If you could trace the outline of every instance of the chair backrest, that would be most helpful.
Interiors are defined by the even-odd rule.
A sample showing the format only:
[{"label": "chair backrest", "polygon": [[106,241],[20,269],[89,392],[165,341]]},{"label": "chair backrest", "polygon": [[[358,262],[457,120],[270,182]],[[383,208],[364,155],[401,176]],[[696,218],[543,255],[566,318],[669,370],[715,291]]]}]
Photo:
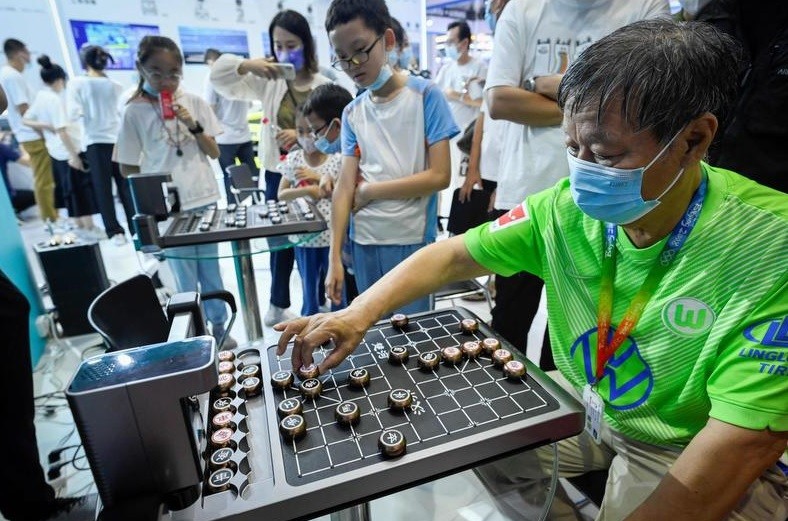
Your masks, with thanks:
[{"label": "chair backrest", "polygon": [[241,162],[241,164],[226,166],[226,171],[230,177],[232,186],[239,190],[251,190],[258,189],[257,179],[253,174],[247,164]]},{"label": "chair backrest", "polygon": [[161,306],[152,281],[147,275],[137,275],[106,290],[95,298],[88,310],[88,319],[93,328],[105,339],[111,352],[166,341],[169,333],[169,324]]}]

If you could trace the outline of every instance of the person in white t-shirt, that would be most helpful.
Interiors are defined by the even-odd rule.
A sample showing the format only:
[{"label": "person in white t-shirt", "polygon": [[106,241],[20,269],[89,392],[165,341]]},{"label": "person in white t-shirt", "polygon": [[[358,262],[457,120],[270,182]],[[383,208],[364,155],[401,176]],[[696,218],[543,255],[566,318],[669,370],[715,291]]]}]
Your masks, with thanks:
[{"label": "person in white t-shirt", "polygon": [[83,144],[88,163],[97,205],[102,218],[107,236],[119,247],[127,242],[124,228],[118,221],[112,187],[113,180],[121,203],[123,207],[130,233],[134,233],[133,221],[134,209],[128,184],[122,176],[118,164],[112,160],[112,151],[117,139],[120,119],[117,107],[123,88],[120,84],[108,78],[104,71],[110,61],[114,62],[112,56],[99,46],[91,45],[80,49],[80,57],[87,74],[70,80],[68,91],[68,107],[70,118],[81,118],[83,130]]},{"label": "person in white t-shirt", "polygon": [[[270,46],[275,57],[246,59],[227,53],[218,58],[211,69],[210,80],[218,93],[230,99],[259,100],[262,104],[263,122],[260,126],[259,155],[265,178],[265,193],[268,200],[276,200],[281,174],[275,170],[281,158],[297,141],[295,126],[295,108],[304,102],[313,89],[322,84],[330,83],[329,79],[319,73],[315,44],[308,21],[304,16],[294,10],[282,10],[271,20],[268,33]],[[295,316],[288,309],[290,305],[290,277],[294,261],[294,253],[290,247],[271,252],[270,261],[272,281],[269,308],[263,318],[264,324],[268,326]],[[296,77],[292,80],[285,79],[283,70],[278,64],[292,64]]]},{"label": "person in white t-shirt", "polygon": [[[236,159],[242,164],[246,164],[252,173],[256,173],[260,170],[255,161],[255,153],[249,128],[248,113],[252,103],[247,100],[241,100],[229,99],[217,93],[210,81],[210,77],[206,77],[204,88],[204,97],[214,111],[222,126],[222,133],[215,137],[220,150],[220,154],[218,159],[224,178],[225,195],[228,201],[232,201],[230,176],[227,172],[227,167],[236,164]],[[206,49],[204,61],[211,68],[222,53],[215,49]]]},{"label": "person in white t-shirt", "polygon": [[4,41],[4,52],[8,61],[0,70],[0,83],[7,97],[8,109],[8,119],[12,132],[22,148],[29,154],[33,171],[34,195],[42,219],[54,222],[59,217],[54,203],[55,186],[50,157],[41,133],[23,124],[22,119],[33,100],[33,94],[21,73],[30,65],[30,53],[24,43],[16,39],[10,38]]},{"label": "person in white t-shirt", "polygon": [[[221,126],[205,100],[198,96],[178,89],[182,77],[183,57],[176,43],[167,37],[148,35],[140,41],[137,53],[137,67],[141,77],[139,87],[128,103],[124,112],[115,150],[115,155],[124,177],[136,173],[169,173],[177,189],[182,210],[192,210],[206,207],[220,199],[219,189],[208,158],[218,158],[219,149],[213,136],[221,132]],[[178,291],[212,291],[224,289],[218,259],[218,245],[214,243],[173,248],[168,262],[175,276]],[[225,325],[228,315],[224,303],[213,299],[203,302],[206,317],[211,326],[211,334],[219,341],[225,333]],[[160,107],[159,96],[162,91],[172,92],[175,118],[165,119]],[[222,347],[231,348],[238,344],[228,336]]]},{"label": "person in white t-shirt", "polygon": [[63,205],[67,210],[69,217],[73,218],[78,228],[97,235],[99,231],[94,225],[92,216],[97,210],[91,177],[87,170],[85,157],[81,147],[81,128],[77,121],[69,118],[66,109],[66,74],[63,68],[51,62],[47,55],[41,55],[38,60],[41,67],[41,77],[46,87],[39,91],[23,119],[24,124],[43,133],[46,147],[51,159],[51,164]]},{"label": "person in white t-shirt", "polygon": [[445,53],[449,61],[442,67],[436,76],[435,83],[440,86],[448,101],[451,111],[456,123],[460,129],[464,129],[477,117],[482,100],[482,83],[487,74],[487,69],[482,61],[470,55],[470,48],[472,37],[470,27],[464,20],[450,23],[446,35]]},{"label": "person in white t-shirt", "polygon": [[[490,115],[494,120],[507,120],[506,133],[501,140],[502,151],[494,205],[499,215],[519,206],[526,197],[553,186],[559,179],[568,176],[563,133],[560,128],[561,114],[556,99],[558,85],[566,68],[585,48],[614,30],[635,21],[669,15],[668,0],[646,0],[639,2],[624,0],[512,0],[496,19],[493,53],[485,87],[485,93]],[[518,348],[524,350],[532,320],[538,309],[543,281],[529,273],[519,273],[509,277],[496,277],[496,305],[492,312],[492,327]],[[543,358],[551,352],[547,345],[550,339],[545,335],[541,365],[543,369],[553,369],[552,360]]]},{"label": "person in white t-shirt", "polygon": [[449,142],[453,174],[451,185],[442,195],[441,214],[445,214],[447,202],[451,201],[453,189],[462,184],[463,162],[467,160],[459,149],[457,143],[464,131],[478,116],[482,101],[483,81],[487,74],[487,68],[482,61],[470,55],[472,36],[469,25],[462,20],[449,24],[446,36],[446,56],[449,60],[438,72],[434,82],[442,89],[447,99],[453,117],[461,133]]}]

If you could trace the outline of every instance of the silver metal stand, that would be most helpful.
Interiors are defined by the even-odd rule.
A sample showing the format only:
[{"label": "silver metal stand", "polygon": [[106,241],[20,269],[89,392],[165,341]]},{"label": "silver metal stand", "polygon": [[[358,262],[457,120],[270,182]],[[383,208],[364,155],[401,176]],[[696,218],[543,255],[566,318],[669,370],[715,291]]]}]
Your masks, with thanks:
[{"label": "silver metal stand", "polygon": [[250,342],[263,337],[263,331],[256,287],[250,243],[248,239],[231,241],[239,294],[239,302],[243,316],[247,338]]},{"label": "silver metal stand", "polygon": [[369,503],[362,503],[352,507],[330,514],[330,521],[370,521],[371,518],[370,513]]}]

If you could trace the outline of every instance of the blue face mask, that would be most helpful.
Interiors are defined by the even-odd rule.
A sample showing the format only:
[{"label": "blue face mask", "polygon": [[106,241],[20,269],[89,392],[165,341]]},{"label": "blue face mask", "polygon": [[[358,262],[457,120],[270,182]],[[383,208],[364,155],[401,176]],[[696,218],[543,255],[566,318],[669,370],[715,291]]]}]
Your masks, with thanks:
[{"label": "blue face mask", "polygon": [[490,11],[490,6],[488,5],[485,11],[484,19],[487,24],[492,32],[495,33],[495,26],[497,21],[497,17],[494,13]]},{"label": "blue face mask", "polygon": [[149,80],[144,80],[142,87],[142,90],[146,93],[152,96],[157,97],[159,96],[159,91],[153,88],[151,84],[147,81]]},{"label": "blue face mask", "polygon": [[328,141],[327,136],[331,129],[333,125],[335,120],[332,120],[328,127],[323,135],[317,138],[314,143],[315,147],[321,152],[325,154],[335,154],[341,152],[341,141],[339,137],[333,141]]},{"label": "blue face mask", "polygon": [[387,63],[382,66],[380,71],[376,79],[369,85],[365,86],[366,89],[373,92],[378,90],[392,77],[393,73],[391,66]]},{"label": "blue face mask", "polygon": [[452,45],[447,45],[445,48],[446,57],[453,61],[457,61],[460,55],[460,54],[456,46]]},{"label": "blue face mask", "polygon": [[394,50],[388,52],[388,62],[392,67],[398,65],[399,61],[399,54],[394,48]]},{"label": "blue face mask", "polygon": [[655,163],[669,147],[681,131],[678,132],[647,166],[633,169],[624,169],[600,165],[577,158],[567,151],[567,157],[569,168],[570,190],[574,201],[583,213],[597,220],[622,225],[631,223],[643,217],[659,205],[662,197],[673,187],[684,171],[680,170],[666,189],[656,199],[645,201],[642,197],[642,185],[645,171]]},{"label": "blue face mask", "polygon": [[408,47],[404,47],[399,56],[399,65],[402,69],[406,69],[410,67],[410,63],[413,56],[412,48]]}]

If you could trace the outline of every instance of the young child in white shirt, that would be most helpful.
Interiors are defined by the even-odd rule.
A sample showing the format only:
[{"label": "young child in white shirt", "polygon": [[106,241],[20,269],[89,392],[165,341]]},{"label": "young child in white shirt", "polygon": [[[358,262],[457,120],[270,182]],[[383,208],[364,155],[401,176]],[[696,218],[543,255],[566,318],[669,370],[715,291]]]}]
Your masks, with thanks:
[{"label": "young child in white shirt", "polygon": [[[124,111],[115,152],[116,159],[124,176],[135,173],[169,173],[177,187],[182,210],[193,210],[216,202],[220,197],[219,188],[208,158],[218,158],[219,149],[213,136],[221,132],[221,125],[205,100],[198,96],[178,89],[182,74],[183,59],[180,49],[171,39],[160,36],[146,36],[140,42],[137,55],[137,66],[141,79],[138,90],[129,101]],[[218,248],[216,243],[168,249],[168,262],[175,276],[179,291],[211,291],[223,289],[218,260]],[[225,331],[227,311],[223,302],[209,299],[203,303],[207,320],[212,324],[211,333],[217,340],[221,339]],[[162,91],[172,92],[175,118],[165,119],[158,100]],[[237,344],[230,336],[226,338],[223,348],[230,348]]]},{"label": "young child in white shirt", "polygon": [[[301,105],[296,111],[296,130],[299,147],[291,150],[279,167],[283,175],[279,185],[278,196],[280,200],[290,200],[300,197],[307,197],[313,201],[326,221],[330,224],[331,202],[330,195],[320,189],[321,178],[328,177],[327,183],[333,184],[338,177],[341,163],[341,156],[335,153],[325,154],[315,146],[315,138]],[[325,302],[324,280],[327,273],[330,244],[330,230],[326,230],[315,237],[294,248],[296,262],[302,281],[303,304],[301,310],[301,316],[309,316],[324,310]],[[335,303],[330,309],[337,310],[345,306]]]}]

